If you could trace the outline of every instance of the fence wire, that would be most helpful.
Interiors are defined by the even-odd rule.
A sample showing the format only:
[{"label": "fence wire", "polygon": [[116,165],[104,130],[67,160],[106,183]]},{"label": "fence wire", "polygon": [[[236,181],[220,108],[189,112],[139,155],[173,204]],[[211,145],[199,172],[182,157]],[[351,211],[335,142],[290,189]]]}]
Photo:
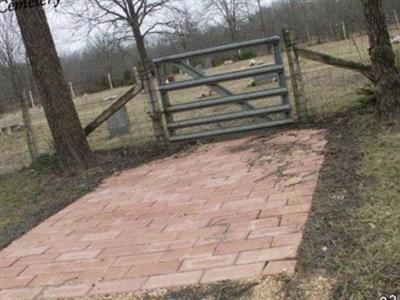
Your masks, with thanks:
[{"label": "fence wire", "polygon": [[[300,59],[305,87],[308,108],[314,121],[319,121],[343,111],[352,106],[358,105],[360,96],[357,91],[368,84],[368,80],[360,74],[315,62],[308,60]],[[107,150],[129,146],[141,146],[154,140],[151,118],[148,113],[148,108],[145,94],[143,92],[127,103],[126,108],[130,126],[129,133],[111,138],[107,123],[103,124],[89,136],[90,145],[95,150]],[[11,172],[30,165],[31,161],[22,124],[22,115],[18,110],[0,115],[0,174]],[[112,104],[112,100],[124,94],[130,87],[123,87],[97,93],[87,94],[80,92],[92,87],[87,83],[74,84],[77,96],[74,101],[83,126],[95,119],[102,111]],[[352,36],[345,40],[324,42],[320,44],[298,42],[301,47],[360,62],[369,62],[368,53],[368,38],[361,34],[357,36]],[[30,109],[33,128],[39,152],[42,154],[53,153],[51,138],[47,122],[42,108],[38,106]],[[232,64],[231,68],[242,68],[249,64],[245,60]],[[400,30],[394,29],[391,36],[396,36],[400,34]],[[395,49],[400,55],[400,45],[395,45]],[[283,53],[286,69],[288,69],[285,53]],[[266,56],[257,59],[268,61]],[[293,95],[290,98],[293,103]]]},{"label": "fence wire", "polygon": [[[125,107],[127,112],[130,127],[129,133],[113,137],[109,130],[107,123],[104,123],[91,134],[88,139],[93,150],[106,150],[149,143],[153,140],[153,132],[144,93],[142,92],[128,103]],[[19,111],[12,113],[8,113],[2,116],[0,120],[0,128],[4,128],[0,135],[0,173],[4,173],[22,168],[30,165],[31,161],[26,141],[25,133],[23,129],[21,113]],[[84,127],[92,121],[102,112],[112,104],[113,100],[124,94],[131,87],[124,87],[107,91],[94,94],[84,94],[74,99],[74,102],[83,126]],[[33,129],[38,149],[40,154],[53,153],[50,131],[42,107],[38,106],[30,109]]]}]

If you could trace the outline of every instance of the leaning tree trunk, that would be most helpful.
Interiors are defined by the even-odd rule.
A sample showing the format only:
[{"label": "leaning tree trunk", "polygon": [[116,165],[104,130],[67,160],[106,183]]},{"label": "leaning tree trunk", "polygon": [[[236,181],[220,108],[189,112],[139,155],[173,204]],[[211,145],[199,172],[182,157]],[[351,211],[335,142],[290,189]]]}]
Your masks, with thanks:
[{"label": "leaning tree trunk", "polygon": [[400,75],[399,71],[396,67],[396,59],[394,51],[390,41],[390,37],[385,17],[382,0],[361,0],[363,5],[370,45],[370,53],[374,75],[377,81],[376,86],[376,91],[378,98],[378,108],[380,115],[386,117],[391,115],[396,111],[400,111]]},{"label": "leaning tree trunk", "polygon": [[[83,130],[76,110],[63,75],[61,66],[47,20],[43,7],[16,10],[17,19],[20,27],[26,50],[32,66],[32,71],[38,85],[42,98],[42,103],[50,129],[52,135],[57,157],[61,167],[64,170],[69,171],[89,166],[92,160],[92,153]],[[14,0],[15,3],[23,0]]]},{"label": "leaning tree trunk", "polygon": [[152,120],[152,125],[156,143],[160,147],[164,147],[166,144],[165,136],[163,126],[162,116],[157,94],[152,73],[152,64],[149,58],[145,45],[144,37],[140,29],[139,18],[134,8],[133,3],[129,0],[128,3],[128,7],[130,14],[129,26],[130,26],[134,35],[135,40],[137,49],[141,60],[141,69],[143,85],[148,98],[150,110],[150,116]]}]

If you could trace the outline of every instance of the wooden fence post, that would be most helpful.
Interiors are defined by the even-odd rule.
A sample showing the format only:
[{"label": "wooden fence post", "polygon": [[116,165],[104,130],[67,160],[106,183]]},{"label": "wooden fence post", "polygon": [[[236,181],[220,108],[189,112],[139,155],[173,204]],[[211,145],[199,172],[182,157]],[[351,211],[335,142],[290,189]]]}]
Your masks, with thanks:
[{"label": "wooden fence post", "polygon": [[135,67],[133,67],[133,78],[136,84],[141,84],[141,80],[138,69],[135,65]]},{"label": "wooden fence post", "polygon": [[75,97],[75,94],[72,82],[69,82],[69,86],[71,94],[72,99],[75,99],[76,95]]},{"label": "wooden fence post", "polygon": [[108,73],[107,76],[109,87],[109,88],[112,93],[114,87],[113,86],[112,78],[110,73]]},{"label": "wooden fence post", "polygon": [[21,113],[22,111],[22,116],[26,138],[28,148],[32,162],[33,162],[39,157],[39,153],[35,136],[31,119],[29,108],[27,91],[25,90],[24,90],[21,95],[20,103]]},{"label": "wooden fence post", "polygon": [[32,108],[36,107],[35,106],[35,104],[33,96],[32,91],[29,91],[28,94],[29,94],[29,98],[31,105]]},{"label": "wooden fence post", "polygon": [[147,97],[149,110],[149,114],[151,118],[156,144],[160,147],[165,147],[167,144],[166,134],[164,129],[161,109],[157,94],[155,80],[152,74],[151,65],[149,62],[142,62],[141,66],[143,86]]},{"label": "wooden fence post", "polygon": [[299,121],[303,122],[307,122],[309,119],[309,114],[307,106],[303,79],[298,55],[295,48],[295,44],[294,31],[291,29],[284,29],[283,32],[284,41],[288,59],[290,75],[296,109],[297,117]]},{"label": "wooden fence post", "polygon": [[346,40],[348,39],[348,37],[346,25],[344,21],[341,22],[342,33],[343,39]]}]

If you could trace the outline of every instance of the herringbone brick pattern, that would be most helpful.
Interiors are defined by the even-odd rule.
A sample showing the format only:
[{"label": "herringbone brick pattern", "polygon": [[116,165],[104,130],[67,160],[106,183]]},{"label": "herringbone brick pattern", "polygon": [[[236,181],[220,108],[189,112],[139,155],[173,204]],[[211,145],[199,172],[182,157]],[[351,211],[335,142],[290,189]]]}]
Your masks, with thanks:
[{"label": "herringbone brick pattern", "polygon": [[326,143],[323,130],[291,130],[266,138],[248,138],[202,146],[192,152],[161,160],[129,170],[108,179],[94,192],[87,195],[41,224],[0,252],[0,299],[34,299],[68,297],[77,297],[100,294],[133,292],[138,290],[201,283],[252,276],[271,275],[283,272],[293,273],[295,267],[297,250],[301,241],[302,231],[310,211],[312,198],[323,161],[322,151]]}]

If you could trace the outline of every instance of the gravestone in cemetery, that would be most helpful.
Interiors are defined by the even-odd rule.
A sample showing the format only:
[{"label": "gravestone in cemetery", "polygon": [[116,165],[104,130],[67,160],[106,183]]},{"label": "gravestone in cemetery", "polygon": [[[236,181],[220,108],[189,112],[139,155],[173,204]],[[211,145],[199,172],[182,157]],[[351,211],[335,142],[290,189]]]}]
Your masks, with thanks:
[{"label": "gravestone in cemetery", "polygon": [[204,69],[202,65],[201,64],[197,64],[199,65],[196,65],[195,69],[200,73],[203,75],[204,75]]},{"label": "gravestone in cemetery", "polygon": [[207,69],[213,68],[212,62],[212,58],[211,57],[207,57],[205,60],[204,65],[206,70]]},{"label": "gravestone in cemetery", "polygon": [[123,107],[119,110],[112,116],[107,120],[107,124],[109,132],[109,138],[112,139],[112,138],[127,134],[130,132],[130,122],[126,107]]},{"label": "gravestone in cemetery", "polygon": [[256,85],[262,85],[272,83],[277,81],[278,75],[279,74],[261,74],[263,75],[258,75],[253,77],[254,83]]},{"label": "gravestone in cemetery", "polygon": [[[187,65],[187,66],[191,66],[190,60],[188,59],[186,59],[183,63]],[[185,72],[181,69],[179,69],[180,76],[181,75],[183,75],[187,73]]]},{"label": "gravestone in cemetery", "polygon": [[141,78],[137,67],[135,66],[133,69],[133,75],[135,83],[137,84],[141,83]]}]

